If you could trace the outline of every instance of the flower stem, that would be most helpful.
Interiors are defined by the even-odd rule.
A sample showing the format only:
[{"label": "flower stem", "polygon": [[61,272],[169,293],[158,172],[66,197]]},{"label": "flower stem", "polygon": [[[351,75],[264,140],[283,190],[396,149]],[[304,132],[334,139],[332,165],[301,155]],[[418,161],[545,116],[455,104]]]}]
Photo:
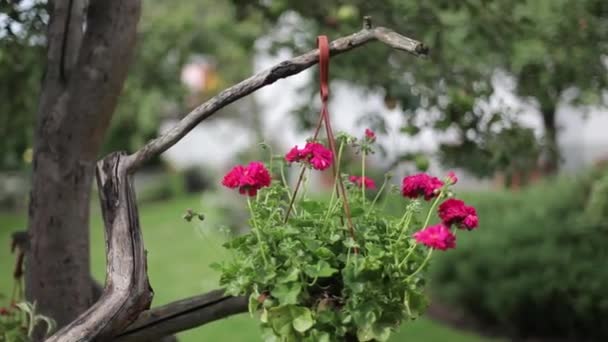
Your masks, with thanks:
[{"label": "flower stem", "polygon": [[368,215],[372,209],[379,198],[384,190],[385,187],[388,182],[388,177],[385,177],[384,181],[382,185],[374,198],[367,212]]},{"label": "flower stem", "polygon": [[440,201],[443,196],[443,192],[442,190],[434,201],[427,215],[423,226],[422,227],[423,229],[426,228],[430,220],[430,218],[439,201]]},{"label": "flower stem", "polygon": [[270,153],[269,164],[269,169],[272,176],[273,170],[273,151],[272,147],[268,144],[264,144],[268,147]]},{"label": "flower stem", "polygon": [[267,266],[268,262],[265,254],[260,233],[256,221],[255,214],[252,207],[250,198],[248,196],[247,198],[247,202],[250,213],[252,220],[253,227],[252,229],[254,232],[258,241],[260,250],[264,263],[265,266]]},{"label": "flower stem", "polygon": [[302,182],[306,168],[304,165],[301,168],[301,169],[297,183],[293,193],[284,219],[285,224],[288,220],[289,216],[294,206],[295,199]]},{"label": "flower stem", "polygon": [[422,263],[416,271],[415,271],[406,278],[406,281],[410,279],[422,270],[426,265],[430,259],[431,255],[432,255],[433,249],[431,248],[428,253],[426,257]]},{"label": "flower stem", "polygon": [[362,150],[362,175],[361,179],[362,199],[362,205],[364,208],[365,204],[365,160],[366,154],[365,150]]},{"label": "flower stem", "polygon": [[282,181],[285,189],[286,189],[289,201],[291,201],[291,192],[289,186],[289,185],[287,182],[284,170],[285,166],[284,163],[281,163],[280,172]]},{"label": "flower stem", "polygon": [[337,182],[341,180],[339,179],[340,171],[340,166],[342,154],[344,146],[344,141],[341,141],[338,152],[337,159],[335,163],[336,167],[336,174],[334,178],[334,185],[335,185],[332,190],[330,200],[328,207],[328,217],[331,211],[331,209],[337,193],[339,190],[337,183]]},{"label": "flower stem", "polygon": [[406,211],[406,212],[403,218],[399,223],[398,225],[399,227],[403,226],[399,235],[397,239],[398,244],[401,240],[403,236],[409,229],[409,225],[411,221],[413,214],[411,211]]},{"label": "flower stem", "polygon": [[411,247],[408,250],[408,252],[404,258],[398,265],[397,267],[399,268],[406,262],[409,257],[413,252],[417,245],[416,243],[413,243]]}]

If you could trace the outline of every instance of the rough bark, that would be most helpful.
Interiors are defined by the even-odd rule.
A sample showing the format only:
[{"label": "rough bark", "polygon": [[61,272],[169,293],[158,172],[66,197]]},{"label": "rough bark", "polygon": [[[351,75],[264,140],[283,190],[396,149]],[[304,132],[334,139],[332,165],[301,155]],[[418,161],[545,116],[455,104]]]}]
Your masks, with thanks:
[{"label": "rough bark", "polygon": [[66,79],[75,63],[74,56],[80,48],[82,37],[81,27],[84,19],[82,8],[71,8],[69,1],[56,1],[50,5],[51,17],[48,30],[47,66],[38,108],[33,165],[32,189],[30,198],[28,232],[30,236],[30,248],[27,256],[26,295],[31,301],[35,299],[42,312],[52,316],[59,324],[66,324],[91,304],[91,293],[78,291],[88,286],[90,279],[88,246],[89,242],[88,222],[90,187],[93,173],[91,166],[80,162],[66,138],[59,136],[56,118],[66,113]]},{"label": "rough bark", "polygon": [[26,260],[26,295],[29,300],[36,301],[41,312],[54,318],[61,327],[73,320],[93,303],[93,293],[91,284],[89,261],[89,212],[90,194],[96,159],[106,130],[127,72],[127,65],[133,50],[140,5],[138,1],[107,1],[91,0],[87,9],[83,0],[56,0],[49,3],[50,19],[48,30],[47,64],[38,109],[34,149],[32,187],[30,199],[28,230],[30,245]]},{"label": "rough bark", "polygon": [[152,298],[152,290],[148,282],[145,252],[143,246],[135,197],[130,178],[124,163],[124,154],[118,153],[111,155],[100,162],[96,172],[105,227],[105,234],[107,257],[106,273],[112,276],[107,278],[102,295],[96,303],[76,319],[49,338],[46,342],[79,341],[87,341],[95,337],[101,340],[110,340],[115,332],[123,330],[138,317],[139,313],[149,308]]}]

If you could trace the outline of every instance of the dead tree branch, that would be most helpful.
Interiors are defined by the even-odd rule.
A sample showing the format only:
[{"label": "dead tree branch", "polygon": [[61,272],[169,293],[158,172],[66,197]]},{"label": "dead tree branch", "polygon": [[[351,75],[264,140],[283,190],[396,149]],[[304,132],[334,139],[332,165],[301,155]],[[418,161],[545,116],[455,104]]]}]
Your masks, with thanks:
[{"label": "dead tree branch", "polygon": [[[146,271],[146,258],[139,224],[136,204],[130,181],[130,175],[151,158],[160,154],[175,144],[197,125],[227,105],[252,93],[257,90],[278,80],[298,73],[318,63],[318,50],[315,49],[302,55],[286,60],[223,91],[188,114],[170,131],[149,142],[134,154],[127,156],[121,153],[113,153],[98,163],[97,175],[105,225],[107,265],[106,272],[106,284],[102,295],[98,302],[74,321],[51,337],[48,341],[61,342],[100,340],[139,341],[157,338],[188,329],[247,310],[247,300],[243,297],[231,297],[218,290],[200,296],[178,301],[147,311],[152,297]],[[411,53],[416,56],[425,55],[428,51],[422,43],[403,36],[389,29],[380,27],[372,28],[370,20],[366,18],[363,29],[355,34],[337,39],[330,44],[330,54],[335,56],[373,41],[380,41],[393,48]]]},{"label": "dead tree branch", "polygon": [[[160,154],[175,144],[198,124],[229,104],[250,94],[259,89],[276,81],[296,74],[318,63],[318,50],[316,49],[301,55],[284,61],[266,70],[260,72],[221,92],[217,95],[193,110],[188,114],[174,127],[166,133],[155,139],[150,141],[140,149],[130,156],[130,170],[133,171],[152,158]],[[416,56],[422,56],[427,54],[428,50],[422,43],[404,36],[389,29],[382,27],[372,28],[367,17],[363,30],[351,35],[337,39],[330,44],[330,55],[334,56],[351,50],[372,41],[379,41],[395,49],[405,51]]]},{"label": "dead tree branch", "polygon": [[47,342],[89,341],[94,338],[109,339],[117,332],[122,331],[144,311],[149,308],[153,294],[148,281],[146,259],[140,228],[135,196],[127,170],[123,162],[125,157],[124,153],[114,153],[100,161],[97,168],[97,177],[105,228],[107,265],[106,270],[106,283],[101,296],[97,302],[75,320],[50,337]]},{"label": "dead tree branch", "polygon": [[148,341],[199,326],[235,314],[246,312],[248,303],[246,297],[234,297],[225,295],[223,290],[216,290],[205,294],[185,299],[175,302],[143,312],[137,320],[127,328],[127,330],[115,337],[114,341],[119,342],[125,342]]}]

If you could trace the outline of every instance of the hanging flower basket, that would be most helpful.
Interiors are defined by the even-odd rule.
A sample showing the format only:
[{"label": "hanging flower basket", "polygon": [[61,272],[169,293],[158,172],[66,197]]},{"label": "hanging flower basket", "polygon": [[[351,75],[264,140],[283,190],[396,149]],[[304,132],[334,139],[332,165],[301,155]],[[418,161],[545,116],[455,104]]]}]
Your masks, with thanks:
[{"label": "hanging flower basket", "polygon": [[[221,272],[221,284],[230,295],[249,295],[249,310],[252,315],[259,315],[266,341],[385,341],[400,324],[420,316],[428,305],[424,293],[426,283],[425,272],[434,250],[446,251],[456,246],[455,229],[473,230],[479,223],[475,209],[452,197],[451,186],[458,181],[453,173],[442,179],[423,174],[410,175],[403,178],[400,189],[390,186],[390,177],[386,176],[378,190],[375,181],[365,175],[366,156],[373,152],[377,137],[373,131],[367,129],[360,139],[344,134],[334,136],[327,108],[329,91],[327,82],[329,54],[327,39],[321,35],[319,39],[322,108],[314,135],[301,147],[297,146],[287,152],[282,160],[271,159],[267,165],[258,161],[236,166],[223,178],[222,184],[246,196],[250,214],[251,232],[228,241],[225,245],[233,257],[217,267]],[[334,184],[329,199],[318,199],[306,196],[310,174],[327,169],[332,169]],[[341,158],[349,148],[361,156],[361,175],[347,175],[341,168]],[[390,195],[391,190],[400,193],[404,213],[394,218],[384,210],[385,201],[400,197]],[[293,190],[284,178],[286,167],[300,167],[298,182]],[[321,140],[318,135],[325,127],[325,139]],[[440,223],[431,226],[438,216]]]}]

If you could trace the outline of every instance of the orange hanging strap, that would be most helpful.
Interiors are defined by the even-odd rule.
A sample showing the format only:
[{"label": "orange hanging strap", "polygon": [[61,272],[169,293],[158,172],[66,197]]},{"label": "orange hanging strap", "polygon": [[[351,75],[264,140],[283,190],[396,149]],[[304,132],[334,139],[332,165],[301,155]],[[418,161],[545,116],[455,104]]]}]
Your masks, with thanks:
[{"label": "orange hanging strap", "polygon": [[[320,115],[319,122],[324,121],[325,125],[328,144],[334,156],[335,160],[332,166],[333,176],[337,181],[336,190],[338,197],[343,197],[343,207],[347,222],[348,229],[352,239],[355,240],[355,234],[351,216],[349,204],[344,186],[338,174],[340,168],[336,165],[338,157],[335,139],[332,128],[328,110],[329,86],[329,60],[330,56],[329,49],[329,44],[327,36],[322,35],[317,37],[317,41],[319,52],[320,95],[322,102],[322,107]],[[354,253],[358,254],[358,249],[354,247]],[[319,125],[314,137],[318,134]]]},{"label": "orange hanging strap", "polygon": [[[317,42],[319,53],[320,94],[322,103],[322,107],[314,134],[313,139],[317,139],[321,127],[324,122],[325,125],[329,148],[336,159],[337,155],[335,140],[328,112],[329,86],[329,61],[330,55],[328,37],[323,35],[317,37]],[[349,232],[352,239],[355,240],[355,234],[350,212],[350,208],[343,183],[337,176],[339,169],[336,165],[337,159],[332,165],[333,177],[338,180],[336,186],[337,196],[343,198],[343,205]],[[300,174],[285,217],[285,222],[287,222],[297,194],[303,179],[305,167],[302,167]],[[353,251],[356,255],[358,252],[358,248],[354,247]]]},{"label": "orange hanging strap", "polygon": [[329,87],[328,83],[329,67],[329,45],[327,36],[322,35],[317,37],[317,43],[319,51],[319,62],[320,84],[320,93],[323,104],[326,105],[329,97]]}]

